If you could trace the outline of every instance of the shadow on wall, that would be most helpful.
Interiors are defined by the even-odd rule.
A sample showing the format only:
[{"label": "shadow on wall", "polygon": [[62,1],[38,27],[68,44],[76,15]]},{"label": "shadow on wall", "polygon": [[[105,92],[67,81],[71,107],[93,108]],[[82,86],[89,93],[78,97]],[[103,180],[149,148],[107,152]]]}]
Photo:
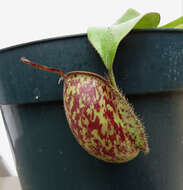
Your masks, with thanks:
[{"label": "shadow on wall", "polygon": [[0,157],[0,177],[3,177],[10,176],[10,174],[8,168],[3,160],[1,156]]},{"label": "shadow on wall", "polygon": [[[0,177],[5,176],[17,176],[17,174],[14,162],[12,153],[9,142],[6,131],[5,130],[4,124],[1,113],[0,111]],[[6,170],[6,173],[3,171]],[[8,174],[8,175],[6,174],[7,172]]]}]

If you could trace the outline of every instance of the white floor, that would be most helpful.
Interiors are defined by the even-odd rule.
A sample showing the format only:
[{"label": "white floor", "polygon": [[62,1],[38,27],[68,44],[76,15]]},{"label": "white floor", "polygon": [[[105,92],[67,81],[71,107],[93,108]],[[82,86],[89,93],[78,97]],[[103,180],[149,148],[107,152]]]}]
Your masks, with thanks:
[{"label": "white floor", "polygon": [[21,190],[21,187],[19,182],[18,177],[0,177],[0,190]]}]

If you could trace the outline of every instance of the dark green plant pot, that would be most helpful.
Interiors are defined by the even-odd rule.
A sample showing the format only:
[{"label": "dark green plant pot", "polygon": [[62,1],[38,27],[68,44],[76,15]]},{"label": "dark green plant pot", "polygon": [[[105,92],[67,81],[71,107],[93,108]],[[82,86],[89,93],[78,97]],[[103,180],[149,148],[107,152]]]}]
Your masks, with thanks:
[{"label": "dark green plant pot", "polygon": [[5,124],[16,160],[16,164],[23,190],[103,190],[160,190],[164,189],[169,190],[183,190],[183,91],[181,90],[183,86],[183,30],[171,30],[155,29],[153,30],[139,30],[131,32],[122,42],[118,50],[114,65],[114,69],[117,83],[127,96],[129,100],[134,106],[135,111],[139,115],[143,122],[147,131],[150,148],[150,153],[146,155],[141,154],[132,161],[124,164],[110,164],[96,159],[83,150],[73,137],[68,126],[64,112],[62,92],[62,85],[57,84],[59,76],[32,68],[20,62],[20,57],[24,56],[41,64],[59,68],[66,72],[77,70],[81,70],[94,72],[104,75],[106,71],[99,57],[88,41],[86,35],[82,35],[39,41],[5,49],[0,51],[0,100],[1,108]]}]

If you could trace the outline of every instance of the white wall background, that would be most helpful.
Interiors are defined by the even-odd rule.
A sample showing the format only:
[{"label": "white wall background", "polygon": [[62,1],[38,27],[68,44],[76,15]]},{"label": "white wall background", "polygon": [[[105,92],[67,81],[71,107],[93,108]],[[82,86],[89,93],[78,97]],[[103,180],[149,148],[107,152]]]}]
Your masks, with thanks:
[{"label": "white wall background", "polygon": [[[0,49],[10,46],[26,42],[47,38],[72,34],[79,33],[86,33],[88,26],[101,26],[111,24],[122,15],[125,10],[129,8],[133,8],[143,13],[151,11],[158,11],[161,15],[161,24],[164,24],[178,17],[183,15],[183,0],[122,0],[104,1],[94,0],[90,1],[82,0],[64,0],[66,1],[58,0],[47,1],[45,0],[33,0],[29,1],[23,0],[0,0]],[[10,151],[8,142],[1,115],[0,118],[0,154],[4,159],[11,170],[11,175],[16,175],[16,172],[14,164]]]}]

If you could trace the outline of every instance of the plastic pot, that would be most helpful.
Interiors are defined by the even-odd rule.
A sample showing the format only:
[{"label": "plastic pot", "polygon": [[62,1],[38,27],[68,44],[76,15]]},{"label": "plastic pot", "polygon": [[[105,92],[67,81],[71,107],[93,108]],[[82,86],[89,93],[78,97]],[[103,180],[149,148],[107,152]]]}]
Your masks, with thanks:
[{"label": "plastic pot", "polygon": [[104,75],[106,71],[100,57],[89,43],[85,34],[39,41],[4,49],[0,51],[0,100],[1,108],[7,132],[8,132],[16,162],[16,164],[23,190],[48,190],[53,189],[78,190],[133,190],[160,190],[164,189],[169,190],[183,190],[183,94],[182,90],[183,84],[183,30],[153,29],[148,30],[139,30],[133,31],[123,40],[118,49],[114,65],[114,70],[117,83],[134,106],[136,112],[142,120],[147,131],[150,149],[150,153],[146,155],[142,153],[132,161],[122,164],[110,164],[96,159],[83,150],[76,141],[71,133],[65,117],[63,105],[62,86],[57,84],[59,76],[32,68],[20,62],[20,57],[24,56],[32,60],[42,64],[62,69],[65,73],[76,70],[81,70],[94,72]]}]

